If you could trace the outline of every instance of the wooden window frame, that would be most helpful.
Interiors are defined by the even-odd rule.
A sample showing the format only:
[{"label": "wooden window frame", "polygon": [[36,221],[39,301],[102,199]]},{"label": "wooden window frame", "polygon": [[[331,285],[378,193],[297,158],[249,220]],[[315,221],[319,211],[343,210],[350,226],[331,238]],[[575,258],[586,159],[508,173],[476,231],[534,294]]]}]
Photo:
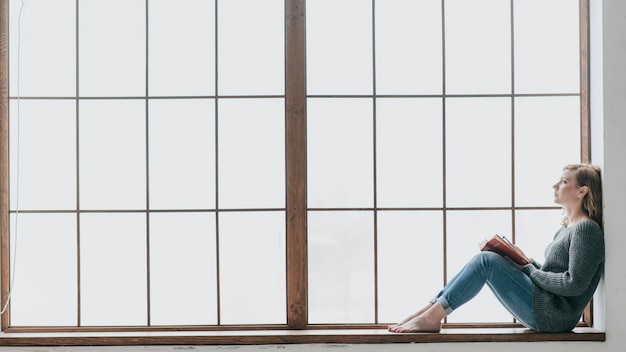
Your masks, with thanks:
[{"label": "wooden window frame", "polygon": [[[561,334],[534,334],[516,324],[445,324],[443,332],[436,334],[389,334],[382,325],[317,326],[308,324],[307,311],[307,271],[306,140],[306,81],[305,0],[285,0],[285,126],[286,160],[286,238],[287,316],[286,325],[273,326],[189,327],[181,331],[181,327],[163,328],[146,327],[142,328],[14,328],[10,327],[8,312],[0,318],[2,333],[0,344],[10,346],[55,345],[121,345],[181,344],[264,344],[299,343],[386,343],[409,342],[476,342],[499,341],[605,341],[605,333],[593,329],[591,303],[584,312],[583,321],[573,333]],[[8,37],[8,0],[0,2],[0,188],[1,302],[3,306],[8,299],[10,282],[9,219],[9,171],[8,112],[9,100]],[[581,148],[582,161],[590,161],[589,72],[589,0],[580,0],[580,49],[581,70],[580,74]]]}]

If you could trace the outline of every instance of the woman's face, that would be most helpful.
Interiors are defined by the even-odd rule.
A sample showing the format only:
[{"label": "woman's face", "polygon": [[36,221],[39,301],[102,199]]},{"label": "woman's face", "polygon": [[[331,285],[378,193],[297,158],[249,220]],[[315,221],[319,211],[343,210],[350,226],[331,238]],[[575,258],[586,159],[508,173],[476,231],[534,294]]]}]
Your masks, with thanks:
[{"label": "woman's face", "polygon": [[562,205],[574,204],[577,202],[579,202],[584,194],[581,192],[581,188],[577,186],[574,176],[573,172],[569,170],[565,170],[562,175],[558,182],[553,186],[554,192],[554,199],[555,203]]}]

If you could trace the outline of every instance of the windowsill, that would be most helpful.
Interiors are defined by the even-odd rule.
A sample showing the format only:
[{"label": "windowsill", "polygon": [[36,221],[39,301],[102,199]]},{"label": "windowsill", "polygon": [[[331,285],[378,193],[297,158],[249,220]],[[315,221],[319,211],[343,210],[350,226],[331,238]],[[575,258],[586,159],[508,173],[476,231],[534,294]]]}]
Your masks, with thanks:
[{"label": "windowsill", "polygon": [[276,344],[337,344],[426,343],[465,342],[535,342],[558,341],[592,341],[601,342],[606,340],[605,333],[595,329],[582,327],[568,333],[538,333],[522,328],[484,328],[444,329],[439,333],[417,333],[405,334],[391,333],[384,330],[363,329],[359,330],[350,329],[342,330],[260,330],[238,331],[178,331],[156,332],[98,332],[26,333],[0,333],[0,346],[87,346],[140,345],[253,345]]}]

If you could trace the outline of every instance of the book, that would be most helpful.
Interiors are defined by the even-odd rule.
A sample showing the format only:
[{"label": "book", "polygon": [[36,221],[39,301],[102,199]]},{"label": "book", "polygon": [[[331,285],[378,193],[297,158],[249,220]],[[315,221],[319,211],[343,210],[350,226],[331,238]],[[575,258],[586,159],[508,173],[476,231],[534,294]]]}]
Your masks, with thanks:
[{"label": "book", "polygon": [[531,263],[525,256],[521,250],[507,239],[506,238],[496,234],[492,238],[483,240],[480,245],[480,251],[489,251],[497,253],[501,255],[510,259],[516,263],[522,265],[526,265]]}]

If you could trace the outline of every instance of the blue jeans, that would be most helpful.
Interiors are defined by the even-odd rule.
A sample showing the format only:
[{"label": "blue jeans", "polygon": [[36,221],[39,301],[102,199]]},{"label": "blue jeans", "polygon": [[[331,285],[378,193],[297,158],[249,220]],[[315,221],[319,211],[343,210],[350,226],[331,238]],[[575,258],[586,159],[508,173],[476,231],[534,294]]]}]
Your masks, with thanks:
[{"label": "blue jeans", "polygon": [[532,310],[532,296],[534,284],[529,277],[506,259],[498,254],[486,251],[475,255],[466,265],[443,289],[430,303],[440,303],[448,315],[478,294],[486,283],[504,307],[521,323],[528,328],[536,330],[536,325]]}]

